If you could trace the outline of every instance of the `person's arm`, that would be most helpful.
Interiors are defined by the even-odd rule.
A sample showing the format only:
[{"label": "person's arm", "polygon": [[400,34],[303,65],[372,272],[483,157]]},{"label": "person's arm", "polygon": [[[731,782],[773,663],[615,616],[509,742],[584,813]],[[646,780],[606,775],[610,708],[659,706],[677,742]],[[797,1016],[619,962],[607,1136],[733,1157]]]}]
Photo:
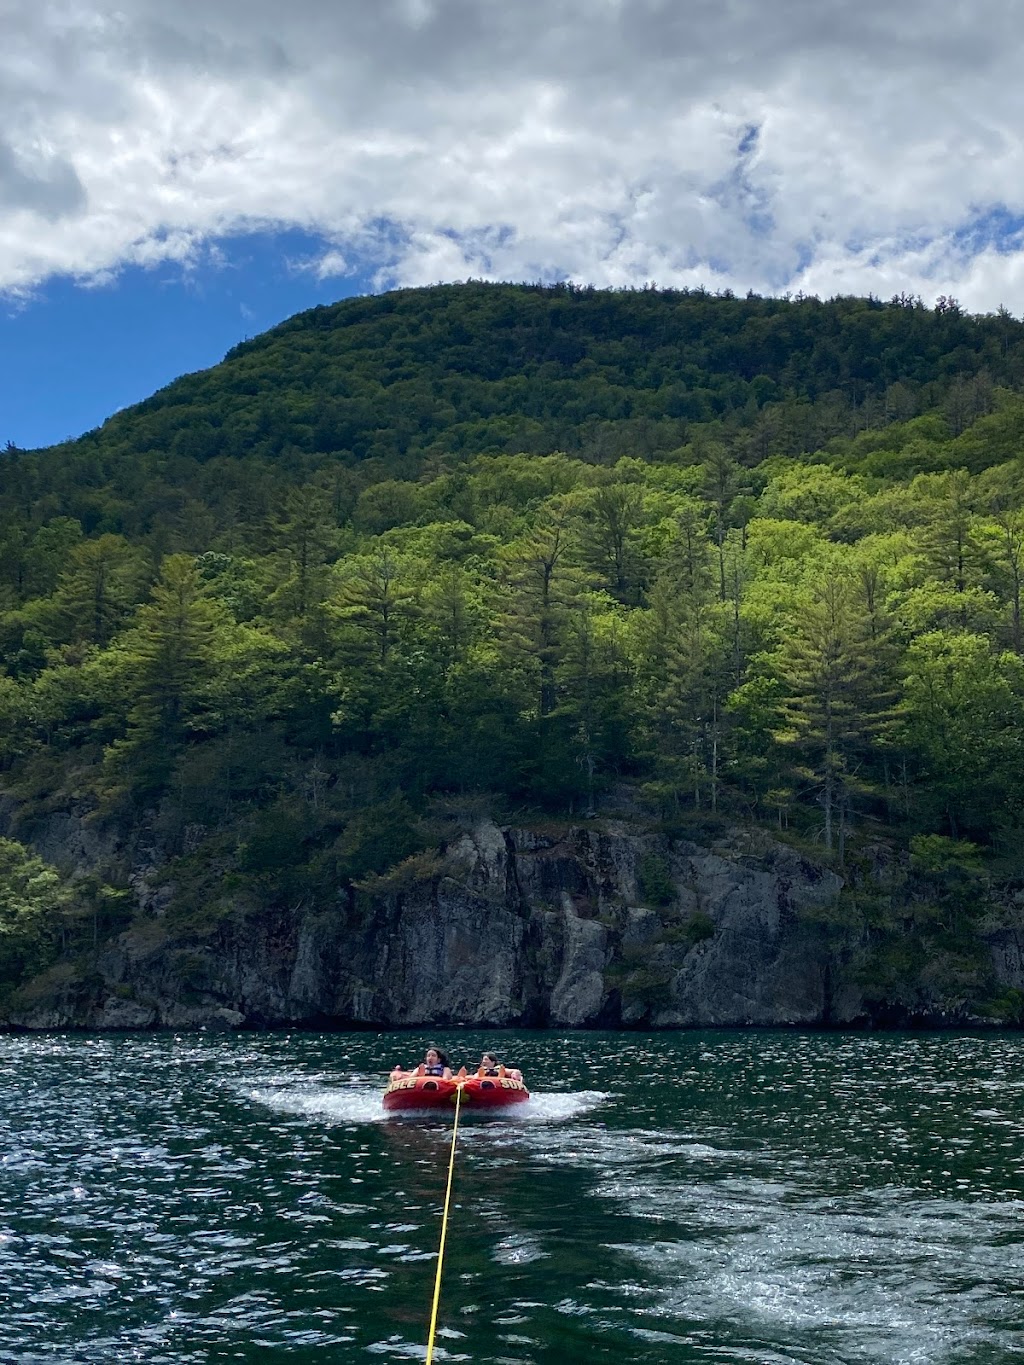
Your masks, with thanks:
[{"label": "person's arm", "polygon": [[453,1079],[453,1074],[451,1069],[449,1066],[445,1066],[442,1078],[449,1081]]}]

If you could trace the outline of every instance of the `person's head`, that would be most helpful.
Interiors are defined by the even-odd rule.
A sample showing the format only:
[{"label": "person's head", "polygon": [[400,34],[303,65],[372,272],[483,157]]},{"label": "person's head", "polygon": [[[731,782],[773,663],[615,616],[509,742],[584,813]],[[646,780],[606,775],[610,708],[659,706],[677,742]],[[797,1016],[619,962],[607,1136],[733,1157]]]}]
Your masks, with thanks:
[{"label": "person's head", "polygon": [[425,1057],[425,1063],[431,1066],[435,1065],[448,1066],[448,1058],[445,1052],[434,1045],[430,1045],[426,1050]]},{"label": "person's head", "polygon": [[499,1066],[498,1058],[492,1053],[488,1052],[483,1052],[481,1059],[481,1063],[484,1068],[495,1068]]}]

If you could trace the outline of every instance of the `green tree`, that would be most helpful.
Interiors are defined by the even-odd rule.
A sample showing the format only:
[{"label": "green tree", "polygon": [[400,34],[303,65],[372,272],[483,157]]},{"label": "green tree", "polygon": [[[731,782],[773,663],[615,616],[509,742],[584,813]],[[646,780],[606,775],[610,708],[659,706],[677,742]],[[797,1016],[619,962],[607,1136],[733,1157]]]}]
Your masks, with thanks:
[{"label": "green tree", "polygon": [[109,757],[115,768],[128,774],[130,785],[146,789],[161,785],[173,765],[176,749],[190,733],[202,732],[210,692],[237,630],[223,604],[214,598],[190,555],[170,555],[162,563],[160,576],[152,590],[149,602],[139,608],[136,625],[122,637],[112,662],[131,700],[125,739],[112,746]]},{"label": "green tree", "polygon": [[17,982],[44,968],[53,953],[60,926],[60,916],[72,898],[57,872],[18,842],[0,837],[0,983]]},{"label": "green tree", "polygon": [[944,818],[951,838],[957,839],[965,829],[987,834],[993,825],[1004,824],[1019,815],[1018,785],[1024,751],[1020,722],[1021,705],[1024,694],[1024,663],[1014,654],[994,654],[987,638],[966,632],[933,631],[912,642],[908,651],[901,714],[904,739],[916,769],[919,801],[937,817]]},{"label": "green tree", "polygon": [[30,535],[29,527],[22,518],[9,513],[7,519],[0,524],[0,608],[10,609],[22,603],[26,595],[26,556]]},{"label": "green tree", "polygon": [[637,638],[642,663],[638,683],[649,704],[661,689],[671,650],[675,647],[682,604],[696,602],[707,605],[713,589],[712,547],[708,537],[708,520],[706,510],[696,499],[684,498],[679,501],[671,519],[663,525],[659,556],[660,570],[648,593],[645,610],[633,617],[633,628]]},{"label": "green tree", "polygon": [[725,544],[730,525],[730,512],[733,501],[741,489],[741,468],[728,452],[724,446],[717,442],[710,442],[697,447],[702,458],[703,493],[713,510],[712,523],[714,539],[718,552],[719,582],[719,594],[722,601],[726,599],[725,564]]},{"label": "green tree", "polygon": [[55,604],[73,638],[102,646],[107,644],[126,621],[131,609],[138,600],[145,578],[145,566],[140,552],[119,535],[105,534],[94,539],[82,541],[72,549],[65,569],[57,585]]},{"label": "green tree", "polygon": [[718,809],[723,742],[724,703],[728,657],[725,615],[721,604],[708,598],[694,597],[680,603],[661,678],[661,684],[652,709],[655,769],[676,799],[681,792],[688,791],[697,810],[706,803],[714,813]]},{"label": "green tree", "polygon": [[581,598],[567,621],[563,655],[557,672],[558,704],[552,716],[562,721],[567,729],[570,750],[584,778],[585,813],[589,819],[596,813],[596,787],[605,769],[628,760],[630,745],[630,720],[628,712],[630,667],[622,619],[617,612],[608,609],[607,600]]},{"label": "green tree", "polygon": [[538,679],[538,713],[542,718],[554,709],[557,698],[556,673],[563,645],[565,624],[570,606],[582,586],[574,565],[579,536],[579,501],[573,494],[553,496],[543,504],[530,529],[509,547],[505,559],[513,595],[511,609],[504,622],[506,643],[512,651],[526,651],[536,664]]},{"label": "green tree", "polygon": [[463,565],[448,563],[423,587],[422,602],[423,620],[427,635],[437,652],[442,668],[446,671],[466,661],[471,644],[480,631],[487,612],[481,592],[471,573]]},{"label": "green tree", "polygon": [[781,684],[780,725],[774,737],[806,761],[806,774],[813,783],[824,812],[824,843],[831,852],[837,841],[841,861],[845,853],[846,814],[858,780],[858,761],[872,742],[879,740],[888,722],[892,697],[881,638],[872,634],[872,623],[852,582],[836,571],[828,571],[816,582],[773,660]]},{"label": "green tree", "polygon": [[645,699],[649,734],[648,745],[657,775],[656,787],[661,796],[677,805],[681,794],[687,792],[698,809],[706,802],[717,811],[722,757],[723,703],[726,692],[728,610],[716,597],[710,545],[706,533],[706,517],[698,505],[686,500],[676,518],[675,535],[665,554],[665,568],[650,594],[647,618],[641,630],[640,690]]},{"label": "green tree", "polygon": [[365,555],[349,557],[342,566],[339,587],[331,605],[336,618],[347,627],[355,646],[355,656],[368,660],[371,666],[384,666],[416,613],[418,595],[416,585],[420,576],[406,558],[384,544]]},{"label": "green tree", "polygon": [[980,528],[992,567],[992,576],[999,592],[1010,608],[1010,644],[1018,655],[1024,653],[1024,624],[1022,620],[1022,584],[1024,580],[1024,485],[1019,471],[1014,467],[1001,466],[986,472],[980,482],[979,495],[988,503],[989,519]]},{"label": "green tree", "polygon": [[969,585],[976,585],[979,562],[978,535],[974,505],[975,490],[967,470],[957,469],[916,482],[931,502],[923,532],[924,547],[933,570],[940,581],[951,586],[958,593],[963,593]]},{"label": "green tree", "polygon": [[600,576],[605,587],[621,602],[635,602],[642,580],[642,557],[638,533],[645,520],[644,496],[642,487],[634,483],[601,482],[589,494],[584,507],[581,534],[583,554],[586,560]]},{"label": "green tree", "polygon": [[52,592],[67,562],[68,555],[82,540],[82,525],[77,519],[63,516],[53,518],[36,531],[25,553],[24,564],[24,590],[27,597],[46,596]]},{"label": "green tree", "polygon": [[276,536],[284,557],[286,568],[283,578],[273,595],[274,602],[280,604],[301,621],[305,618],[312,604],[323,599],[327,588],[326,564],[336,543],[337,533],[328,493],[320,488],[306,486],[289,491],[283,517],[276,530]]}]

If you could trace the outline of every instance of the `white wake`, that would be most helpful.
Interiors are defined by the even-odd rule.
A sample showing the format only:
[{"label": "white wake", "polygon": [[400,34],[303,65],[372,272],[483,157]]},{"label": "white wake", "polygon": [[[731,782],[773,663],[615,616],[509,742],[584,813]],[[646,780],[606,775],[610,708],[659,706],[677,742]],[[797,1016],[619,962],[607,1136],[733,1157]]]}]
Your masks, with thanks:
[{"label": "white wake", "polygon": [[[342,1124],[378,1123],[398,1119],[404,1122],[425,1120],[434,1124],[449,1115],[428,1111],[400,1115],[384,1112],[382,1105],[383,1086],[371,1088],[364,1085],[334,1087],[286,1086],[248,1089],[247,1098],[275,1111]],[[601,1105],[611,1095],[595,1091],[575,1092],[533,1092],[528,1102],[483,1114],[476,1112],[472,1118],[518,1125],[559,1123],[576,1119]]]}]

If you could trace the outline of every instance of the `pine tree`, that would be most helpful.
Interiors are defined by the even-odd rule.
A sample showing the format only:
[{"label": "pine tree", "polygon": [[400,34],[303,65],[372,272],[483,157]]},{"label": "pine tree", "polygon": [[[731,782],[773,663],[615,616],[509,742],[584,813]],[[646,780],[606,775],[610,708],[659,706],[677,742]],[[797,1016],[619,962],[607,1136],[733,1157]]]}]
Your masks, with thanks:
[{"label": "pine tree", "polygon": [[343,651],[365,659],[373,669],[386,665],[406,626],[416,613],[417,599],[416,583],[422,572],[414,572],[406,559],[385,544],[368,554],[346,560],[339,589],[332,605],[334,613],[353,633],[354,650]]},{"label": "pine tree", "polygon": [[160,578],[152,590],[150,602],[139,608],[137,628],[124,646],[135,675],[138,697],[134,711],[135,723],[169,739],[183,724],[213,670],[220,640],[232,624],[225,607],[211,596],[191,556],[174,554],[163,561]]},{"label": "pine tree", "polygon": [[926,554],[937,577],[959,594],[964,593],[968,585],[976,582],[979,559],[977,524],[974,508],[975,490],[967,470],[957,469],[921,481],[932,493],[932,506],[922,536]]},{"label": "pine tree", "polygon": [[914,641],[908,651],[900,717],[912,764],[924,780],[923,803],[935,802],[952,838],[959,838],[965,825],[991,836],[992,826],[1021,818],[1019,787],[1024,755],[1020,718],[1024,687],[1024,663],[1014,654],[994,654],[987,638],[963,631],[933,631]]},{"label": "pine tree", "polygon": [[479,631],[484,609],[480,594],[469,573],[462,565],[448,563],[425,585],[422,601],[424,622],[428,636],[437,652],[442,670],[447,671],[465,661],[471,642]]},{"label": "pine tree", "polygon": [[321,600],[326,590],[326,563],[337,538],[329,496],[323,489],[307,486],[291,490],[287,498],[284,516],[276,529],[276,538],[281,548],[286,567],[283,580],[275,592],[273,600],[284,605],[300,621],[304,619],[311,606]]},{"label": "pine tree", "polygon": [[723,733],[723,702],[727,689],[725,679],[728,654],[725,632],[726,623],[721,603],[696,597],[681,602],[655,709],[656,732],[658,736],[658,765],[681,791],[688,788],[698,810],[706,801],[712,812],[718,809]]},{"label": "pine tree", "polygon": [[699,447],[703,457],[704,495],[713,508],[713,533],[718,552],[719,586],[720,599],[724,601],[726,597],[725,544],[730,524],[730,511],[731,505],[740,488],[740,467],[723,446],[716,442],[709,442]]},{"label": "pine tree", "polygon": [[73,638],[101,646],[106,645],[125,621],[131,607],[137,600],[144,577],[144,567],[141,554],[120,535],[106,534],[79,544],[71,551],[68,565],[57,587],[56,604]]},{"label": "pine tree", "polygon": [[585,814],[591,818],[596,812],[596,781],[603,768],[626,757],[629,751],[630,727],[627,711],[630,669],[621,616],[598,598],[581,598],[566,623],[564,651],[558,670],[558,705],[553,715],[567,722],[570,747],[585,778]]},{"label": "pine tree", "polygon": [[156,789],[167,779],[182,741],[204,728],[204,714],[233,645],[235,627],[224,605],[212,597],[191,556],[178,554],[166,557],[148,603],[139,608],[136,626],[119,640],[112,662],[132,703],[127,713],[127,736],[108,750],[108,769],[115,773],[128,772],[130,786],[148,790]]},{"label": "pine tree", "polygon": [[1024,655],[1024,623],[1022,619],[1022,589],[1024,585],[1024,490],[1019,469],[1004,466],[987,471],[980,481],[980,494],[988,503],[991,519],[985,527],[995,586],[1007,601],[1010,609],[1010,642],[1015,654]]},{"label": "pine tree", "polygon": [[505,557],[511,601],[503,626],[506,644],[513,654],[526,653],[537,668],[538,714],[542,718],[553,711],[557,701],[556,674],[564,643],[564,630],[568,613],[582,586],[580,575],[575,566],[579,540],[579,499],[573,494],[557,494],[546,501],[531,528],[508,548]]},{"label": "pine tree", "polygon": [[827,571],[813,588],[810,599],[792,622],[788,634],[775,659],[775,669],[783,688],[776,739],[806,759],[807,774],[815,785],[824,813],[824,842],[830,852],[836,844],[837,824],[840,860],[845,852],[846,815],[857,780],[857,761],[885,729],[891,718],[891,691],[887,680],[882,636],[871,634],[871,621],[858,598],[854,582],[834,571]]},{"label": "pine tree", "polygon": [[649,742],[659,776],[656,785],[677,804],[681,792],[688,792],[699,809],[706,800],[712,810],[717,810],[722,754],[723,701],[726,694],[727,610],[716,598],[711,546],[708,539],[707,514],[700,504],[687,499],[676,514],[673,540],[666,552],[666,565],[649,598],[643,670],[650,734]]},{"label": "pine tree", "polygon": [[583,552],[587,561],[600,575],[604,585],[621,603],[636,601],[642,573],[642,559],[637,541],[637,534],[644,521],[644,491],[639,485],[617,482],[602,482],[589,494],[582,531]]}]

